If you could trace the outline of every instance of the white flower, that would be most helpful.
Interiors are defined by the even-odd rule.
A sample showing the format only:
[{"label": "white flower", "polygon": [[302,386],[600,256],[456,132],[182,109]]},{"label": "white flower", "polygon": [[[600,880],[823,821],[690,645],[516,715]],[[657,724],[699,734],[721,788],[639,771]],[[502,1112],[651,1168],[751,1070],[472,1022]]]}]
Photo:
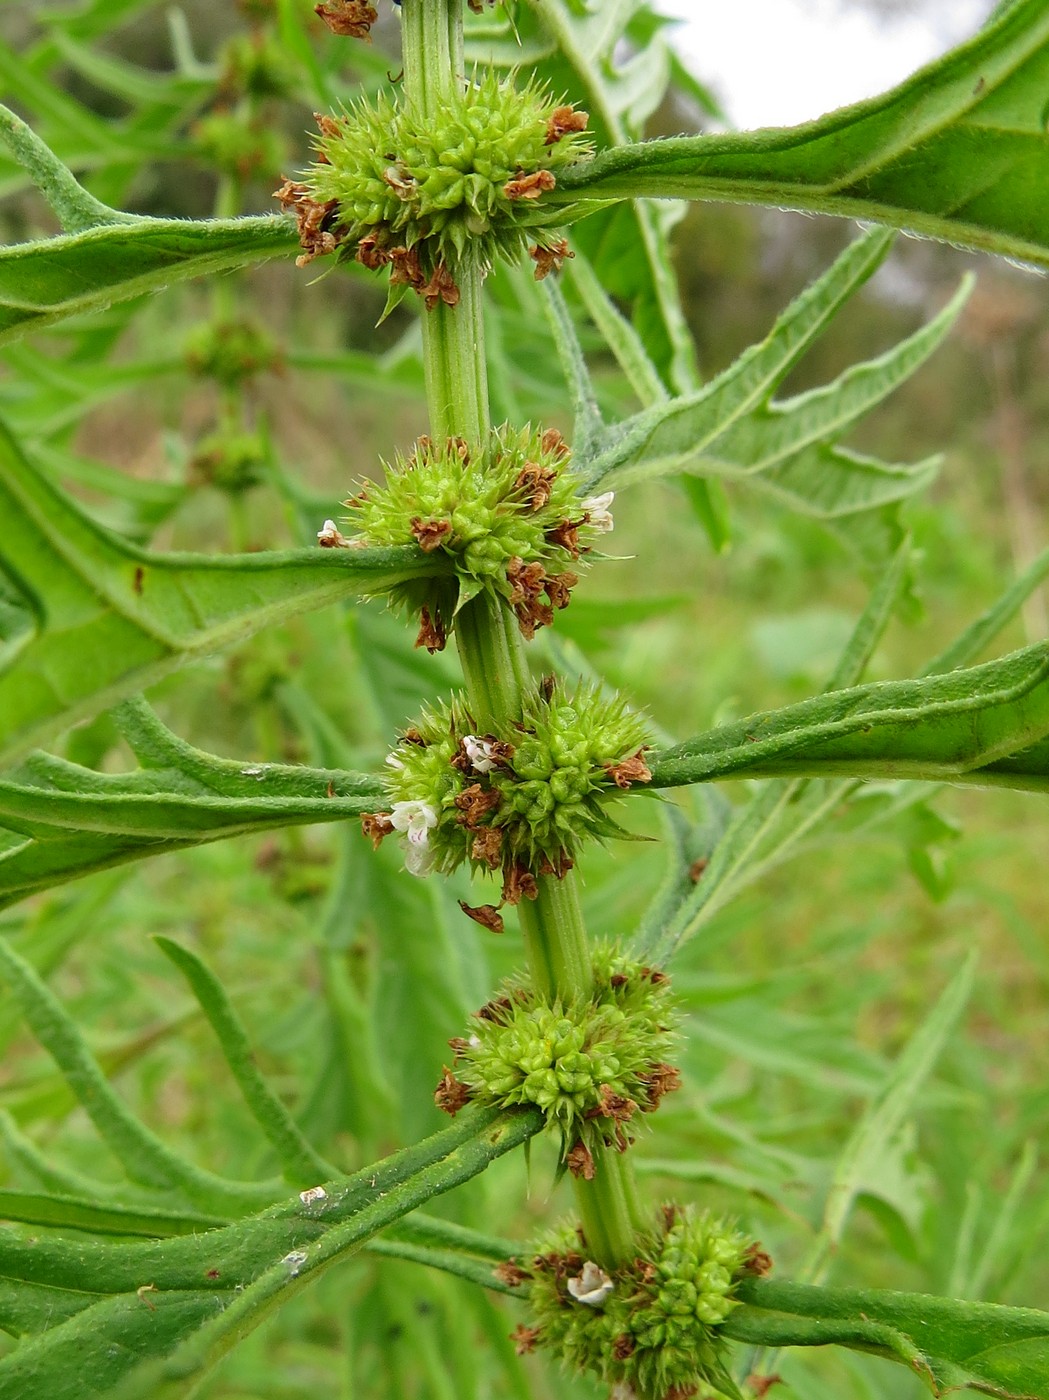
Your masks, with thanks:
[{"label": "white flower", "polygon": [[569,1278],[567,1282],[568,1291],[577,1301],[592,1307],[600,1307],[614,1288],[613,1280],[595,1263],[589,1260],[584,1262],[581,1274],[577,1277]]},{"label": "white flower", "polygon": [[433,866],[433,854],[429,846],[429,832],[437,824],[438,814],[432,806],[420,799],[394,803],[389,819],[395,830],[406,833],[407,845],[405,852],[405,866],[410,873],[417,876],[425,876]]},{"label": "white flower", "polygon": [[318,544],[324,548],[349,548],[349,543],[338,528],[334,521],[330,519],[326,519],[321,530],[317,532]]},{"label": "white flower", "polygon": [[581,504],[583,509],[589,516],[589,525],[599,532],[608,533],[614,529],[614,523],[610,508],[616,494],[610,491],[590,498],[584,499]]},{"label": "white flower", "polygon": [[404,762],[394,752],[390,752],[385,759],[385,763],[392,768],[396,770],[403,770],[405,766]]},{"label": "white flower", "polygon": [[493,748],[492,743],[473,735],[467,735],[463,737],[463,745],[472,767],[478,774],[487,774],[494,770],[497,764],[493,756]]}]

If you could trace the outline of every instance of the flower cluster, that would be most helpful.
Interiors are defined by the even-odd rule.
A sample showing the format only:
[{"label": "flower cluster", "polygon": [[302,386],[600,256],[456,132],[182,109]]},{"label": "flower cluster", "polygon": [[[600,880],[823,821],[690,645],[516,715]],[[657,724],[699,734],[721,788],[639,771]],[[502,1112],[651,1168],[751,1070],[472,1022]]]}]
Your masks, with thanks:
[{"label": "flower cluster", "polygon": [[450,562],[453,570],[444,576],[408,581],[391,592],[392,601],[422,619],[417,644],[434,651],[444,648],[457,609],[485,588],[502,597],[513,609],[525,637],[552,621],[555,609],[566,607],[579,575],[571,569],[612,526],[612,493],[582,501],[576,493],[577,481],[569,467],[569,451],[558,431],[502,428],[494,429],[479,446],[458,438],[437,442],[422,437],[409,457],[398,456],[387,468],[384,485],[367,484],[347,505],[347,522],[361,543],[371,545],[413,544]]},{"label": "flower cluster", "polygon": [[619,699],[582,685],[570,696],[551,678],[527,693],[519,719],[494,733],[480,735],[463,699],[428,711],[403,736],[387,760],[385,784],[391,810],[363,818],[365,831],[377,840],[397,830],[406,836],[406,866],[417,875],[436,869],[447,874],[465,862],[479,871],[502,871],[504,902],[517,903],[522,896],[536,897],[536,874],[563,874],[571,867],[578,844],[588,837],[604,838],[625,834],[605,811],[608,798],[651,777],[643,758],[645,736],[642,721]]},{"label": "flower cluster", "polygon": [[183,351],[186,367],[194,375],[215,380],[224,387],[232,388],[259,374],[267,372],[280,373],[284,368],[283,353],[261,325],[245,318],[206,322],[195,328],[184,344]]},{"label": "flower cluster", "polygon": [[557,173],[592,152],[584,133],[588,115],[552,100],[544,87],[534,81],[519,89],[491,72],[448,93],[436,113],[426,113],[412,101],[381,92],[373,102],[359,101],[341,116],[319,115],[318,159],[301,182],[287,181],[275,197],[298,217],[303,265],[318,256],[338,251],[372,269],[389,267],[392,302],[412,288],[431,306],[459,301],[455,273],[465,262],[487,269],[497,257],[515,259],[529,246],[541,277],[569,255],[563,229],[575,214],[569,206],[551,206],[541,198],[556,187]]},{"label": "flower cluster", "polygon": [[529,1283],[529,1302],[535,1325],[517,1329],[519,1351],[541,1346],[552,1351],[567,1365],[656,1400],[682,1400],[706,1386],[733,1397],[738,1395],[723,1360],[724,1343],[716,1331],[738,1304],[734,1293],[743,1276],[767,1272],[771,1265],[766,1254],[709,1214],[687,1208],[665,1207],[656,1230],[639,1241],[638,1256],[610,1275],[587,1258],[585,1237],[577,1230],[565,1229],[546,1242],[527,1267],[501,1266],[512,1283]]},{"label": "flower cluster", "polygon": [[455,1054],[455,1072],[446,1068],[435,1097],[439,1105],[454,1114],[466,1101],[498,1106],[537,1105],[561,1135],[563,1160],[574,1174],[591,1180],[595,1174],[594,1151],[601,1144],[625,1150],[633,1140],[629,1125],[637,1114],[654,1112],[664,1095],[679,1086],[679,1072],[665,1060],[674,1047],[676,1015],[666,974],[602,949],[595,952],[592,989],[584,1000],[545,1002],[531,986],[513,982],[477,1013],[472,1036],[450,1041]]}]

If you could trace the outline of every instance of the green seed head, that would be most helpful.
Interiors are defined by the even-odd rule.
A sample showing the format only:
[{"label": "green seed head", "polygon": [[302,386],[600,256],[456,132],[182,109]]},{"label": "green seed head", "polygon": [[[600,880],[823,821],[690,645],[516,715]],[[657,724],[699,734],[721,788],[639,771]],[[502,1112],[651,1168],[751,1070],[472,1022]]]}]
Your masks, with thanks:
[{"label": "green seed head", "polygon": [[541,1244],[532,1262],[529,1301],[534,1326],[522,1330],[530,1345],[543,1346],[572,1368],[593,1374],[609,1384],[623,1384],[654,1400],[694,1393],[705,1386],[732,1397],[737,1394],[724,1363],[725,1344],[716,1331],[738,1304],[734,1295],[740,1279],[753,1270],[754,1249],[741,1235],[705,1212],[670,1206],[663,1211],[657,1229],[638,1241],[637,1257],[614,1274],[606,1274],[587,1259],[586,1240],[575,1229],[563,1229]]},{"label": "green seed head", "polygon": [[348,505],[347,524],[368,545],[415,544],[451,565],[445,576],[414,581],[394,590],[392,600],[424,618],[419,643],[437,651],[443,646],[458,608],[484,589],[501,598],[514,610],[523,633],[530,638],[538,627],[551,623],[555,610],[566,606],[578,576],[579,561],[611,527],[611,494],[585,501],[577,495],[578,480],[570,469],[568,449],[557,430],[513,429],[507,426],[493,430],[480,445],[457,438],[435,443],[424,437],[409,457],[398,456],[387,468],[383,486],[369,484]]},{"label": "green seed head", "polygon": [[407,867],[419,875],[435,869],[448,873],[466,862],[479,871],[502,871],[504,899],[512,902],[535,890],[521,879],[545,873],[565,874],[583,840],[624,834],[606,813],[607,801],[634,783],[651,777],[642,757],[645,737],[642,721],[619,699],[582,686],[569,695],[555,682],[544,682],[526,695],[519,720],[481,735],[463,698],[425,712],[388,757],[385,782],[392,828],[405,834]]},{"label": "green seed head", "polygon": [[[316,161],[300,185],[286,187],[279,197],[297,212],[307,259],[339,247],[369,267],[391,266],[391,283],[421,292],[432,305],[442,299],[454,304],[455,275],[464,265],[487,268],[499,257],[514,259],[534,244],[538,275],[546,275],[542,254],[565,257],[564,226],[575,215],[569,206],[550,206],[542,197],[556,187],[558,172],[592,152],[585,135],[586,115],[552,100],[546,88],[533,81],[520,88],[490,72],[445,96],[436,113],[426,113],[413,102],[383,91],[372,101],[355,102],[342,116],[321,116]],[[442,267],[447,275],[433,279]]]},{"label": "green seed head", "polygon": [[666,1062],[675,1045],[677,1016],[666,975],[601,948],[595,953],[593,989],[585,999],[546,1002],[531,986],[512,982],[476,1015],[470,1038],[452,1041],[456,1054],[456,1080],[470,1100],[494,1106],[536,1105],[547,1115],[548,1126],[559,1130],[565,1162],[578,1175],[594,1175],[593,1153],[601,1144],[625,1148],[633,1139],[636,1115],[654,1112],[664,1093],[677,1086],[677,1072]]}]

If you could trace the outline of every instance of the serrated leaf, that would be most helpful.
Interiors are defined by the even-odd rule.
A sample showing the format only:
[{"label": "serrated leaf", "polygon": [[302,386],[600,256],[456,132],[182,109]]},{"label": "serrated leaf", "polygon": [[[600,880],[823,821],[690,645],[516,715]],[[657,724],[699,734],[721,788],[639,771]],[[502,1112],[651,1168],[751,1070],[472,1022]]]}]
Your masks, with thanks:
[{"label": "serrated leaf", "polygon": [[12,762],[53,733],[135,691],[176,666],[297,613],[389,586],[394,581],[434,570],[415,549],[290,551],[219,557],[153,554],[138,550],[94,524],[35,470],[14,439],[0,426],[0,569],[15,589],[30,624],[0,653],[0,762]]},{"label": "serrated leaf", "polygon": [[564,173],[552,199],[686,198],[755,203],[868,219],[958,244],[1040,264],[1049,265],[1049,213],[1043,193],[1049,179],[1049,143],[1046,139],[1045,93],[1049,82],[1049,14],[1042,0],[1019,0],[975,37],[882,96],[840,110],[800,127],[660,140],[611,150]]},{"label": "serrated leaf", "polygon": [[1049,644],[1043,643],[978,667],[911,681],[884,682],[838,691],[779,710],[756,715],[698,737],[661,754],[651,763],[655,788],[732,777],[779,776],[885,778],[902,777],[1010,787],[1032,791],[1049,791]]},{"label": "serrated leaf", "polygon": [[744,1304],[731,1313],[722,1330],[727,1337],[753,1345],[780,1347],[836,1344],[880,1355],[905,1365],[937,1396],[954,1389],[971,1388],[1004,1400],[1046,1400],[1049,1395],[1049,1313],[889,1291],[823,1288],[786,1282],[755,1280],[742,1284],[738,1293]]}]

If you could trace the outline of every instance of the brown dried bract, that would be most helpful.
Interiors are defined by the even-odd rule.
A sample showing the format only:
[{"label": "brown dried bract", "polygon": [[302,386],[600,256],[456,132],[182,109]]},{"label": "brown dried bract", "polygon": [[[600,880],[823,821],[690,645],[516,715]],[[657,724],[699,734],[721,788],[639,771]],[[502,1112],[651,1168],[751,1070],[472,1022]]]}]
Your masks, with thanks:
[{"label": "brown dried bract", "polygon": [[326,3],[315,5],[315,12],[334,35],[363,39],[370,42],[370,28],[377,21],[378,15],[374,6],[364,0],[326,0]]},{"label": "brown dried bract", "polygon": [[440,615],[435,613],[432,617],[428,608],[424,605],[420,611],[420,629],[415,643],[415,647],[425,647],[431,654],[441,651],[445,648],[447,640],[447,632]]},{"label": "brown dried bract", "polygon": [[286,179],[274,195],[284,210],[294,210],[297,220],[300,245],[305,251],[296,260],[296,266],[304,267],[318,257],[333,253],[345,237],[345,233],[333,228],[338,212],[338,202],[334,200],[319,202],[313,199],[306,185]]},{"label": "brown dried bract", "polygon": [[441,546],[451,533],[451,523],[448,519],[426,520],[418,516],[413,516],[409,522],[411,533],[423,551],[427,553],[432,553]]},{"label": "brown dried bract", "polygon": [[607,1117],[618,1123],[628,1122],[638,1109],[638,1104],[627,1096],[616,1093],[609,1084],[601,1084],[599,1088],[599,1104],[585,1114],[586,1118]]},{"label": "brown dried bract", "polygon": [[586,111],[577,111],[572,105],[564,105],[556,108],[549,118],[545,140],[547,146],[555,144],[567,134],[587,130],[589,115]]},{"label": "brown dried bract", "polygon": [[550,246],[534,245],[529,250],[530,256],[536,265],[534,276],[536,281],[544,280],[551,272],[560,273],[566,259],[574,258],[575,254],[569,247],[567,239],[563,238]]},{"label": "brown dried bract", "polygon": [[471,1048],[469,1040],[462,1037],[453,1037],[447,1042],[452,1051],[455,1063]]},{"label": "brown dried bract", "polygon": [[764,1250],[758,1241],[749,1246],[744,1255],[742,1267],[745,1273],[757,1277],[763,1277],[769,1274],[773,1268],[773,1262],[771,1256]]},{"label": "brown dried bract", "polygon": [[604,770],[619,789],[628,789],[635,783],[648,783],[653,775],[642,757],[644,749],[639,749],[636,754],[616,764],[604,764]]},{"label": "brown dried bract", "polygon": [[534,462],[526,462],[515,482],[515,491],[528,497],[532,510],[539,511],[550,501],[553,485],[557,478],[557,474],[553,469]]},{"label": "brown dried bract", "polygon": [[431,311],[441,302],[450,307],[456,307],[460,300],[460,291],[445,263],[441,262],[436,267],[428,283],[417,289],[423,297],[426,308]]},{"label": "brown dried bract", "polygon": [[434,1102],[439,1109],[454,1117],[470,1100],[470,1087],[456,1079],[451,1070],[445,1065],[440,1083],[434,1093]]},{"label": "brown dried bract", "polygon": [[538,896],[538,888],[535,877],[522,865],[512,864],[504,872],[504,880],[502,890],[502,898],[505,903],[516,905],[524,898],[535,900]]},{"label": "brown dried bract", "polygon": [[495,933],[503,933],[505,927],[504,922],[496,906],[490,904],[474,907],[469,906],[462,900],[458,900],[459,906],[464,913],[475,922]]},{"label": "brown dried bract", "polygon": [[501,828],[491,827],[483,827],[476,833],[471,849],[471,855],[473,859],[485,865],[491,870],[497,869],[502,864],[502,852],[503,832]]},{"label": "brown dried bract", "polygon": [[574,1177],[586,1180],[593,1180],[595,1175],[595,1165],[592,1153],[583,1141],[579,1139],[566,1155],[565,1161],[569,1170]]},{"label": "brown dried bract", "polygon": [[510,1335],[515,1347],[516,1354],[520,1356],[530,1353],[536,1348],[540,1335],[540,1329],[536,1327],[529,1327],[524,1324],[519,1324]]},{"label": "brown dried bract", "polygon": [[571,591],[579,581],[579,576],[570,571],[565,571],[561,574],[549,576],[546,581],[545,590],[552,606],[559,611],[569,606]]},{"label": "brown dried bract", "polygon": [[314,117],[322,137],[329,139],[340,137],[344,124],[338,119],[328,114],[314,112]]},{"label": "brown dried bract", "polygon": [[551,171],[541,170],[527,175],[523,175],[506,183],[502,191],[509,200],[514,201],[525,199],[537,199],[545,192],[553,190],[556,186],[556,179]]},{"label": "brown dried bract", "polygon": [[656,1110],[664,1096],[680,1088],[681,1082],[680,1072],[676,1067],[664,1062],[659,1062],[653,1066],[652,1070],[638,1076],[645,1087],[648,1101],[643,1107],[645,1112],[652,1112]]},{"label": "brown dried bract", "polygon": [[518,1264],[515,1259],[510,1259],[500,1263],[494,1268],[493,1273],[498,1280],[511,1287],[518,1287],[525,1283],[530,1282],[532,1278],[532,1273]]},{"label": "brown dried bract", "polygon": [[559,457],[565,457],[570,455],[570,451],[560,431],[554,428],[549,428],[544,431],[541,438],[541,447],[544,453],[555,454]]},{"label": "brown dried bract", "polygon": [[373,814],[364,813],[361,818],[361,822],[363,834],[372,840],[374,850],[378,849],[383,839],[395,830],[389,815],[383,813]]},{"label": "brown dried bract", "polygon": [[483,824],[483,820],[499,807],[502,800],[501,795],[497,789],[485,789],[478,783],[474,783],[457,795],[453,801],[460,814],[458,821],[469,830],[476,830]]}]

